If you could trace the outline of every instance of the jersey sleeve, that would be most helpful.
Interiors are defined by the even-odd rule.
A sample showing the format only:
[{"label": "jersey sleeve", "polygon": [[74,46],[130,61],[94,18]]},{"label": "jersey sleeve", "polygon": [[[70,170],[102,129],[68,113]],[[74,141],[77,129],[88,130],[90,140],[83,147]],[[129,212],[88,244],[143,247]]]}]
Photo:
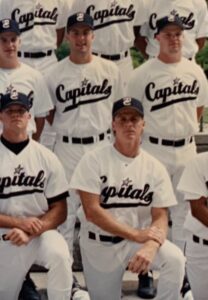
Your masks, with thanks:
[{"label": "jersey sleeve", "polygon": [[[57,157],[54,153],[50,152],[47,163],[48,163],[48,167],[50,171],[45,191],[45,195],[47,199],[53,199],[56,197],[69,191],[69,184],[67,181],[64,169],[61,163]],[[49,151],[51,150],[45,149]]]},{"label": "jersey sleeve", "polygon": [[44,79],[42,75],[41,74],[37,74],[36,81],[34,89],[34,108],[33,106],[34,112],[34,116],[36,117],[40,117],[48,114],[49,111],[53,109],[54,105],[53,104],[49,93],[48,88]]},{"label": "jersey sleeve", "polygon": [[148,18],[148,8],[150,4],[149,5],[149,0],[135,0],[134,3],[135,1],[136,9],[136,13],[135,22],[134,26],[140,26],[146,22],[147,22]]},{"label": "jersey sleeve", "polygon": [[71,1],[67,0],[63,0],[59,3],[61,3],[60,8],[59,14],[58,16],[57,29],[64,28],[66,27],[68,17],[71,15],[72,5]]},{"label": "jersey sleeve", "polygon": [[175,206],[177,203],[170,178],[168,173],[164,166],[158,161],[156,162],[153,174],[155,183],[154,184],[154,196],[153,207],[159,207],[157,208]]},{"label": "jersey sleeve", "polygon": [[95,194],[100,195],[101,187],[101,180],[99,176],[99,165],[97,160],[92,154],[88,152],[81,159],[76,167],[70,182],[70,188],[87,192]]},{"label": "jersey sleeve", "polygon": [[6,18],[11,18],[11,13],[10,9],[11,3],[8,3],[12,1],[10,1],[0,0],[0,20]]},{"label": "jersey sleeve", "polygon": [[198,79],[200,87],[199,89],[199,93],[197,98],[197,105],[198,107],[203,106],[208,107],[208,82],[203,70],[202,69],[199,65],[196,65],[198,73],[197,79]]},{"label": "jersey sleeve", "polygon": [[203,0],[199,1],[201,3],[199,3],[198,4],[198,0],[196,2],[196,9],[198,9],[197,20],[198,18],[198,24],[196,32],[196,38],[208,37],[208,14],[207,3]]},{"label": "jersey sleeve", "polygon": [[195,158],[188,162],[185,168],[178,184],[177,189],[183,193],[185,197],[185,200],[188,200],[197,199],[202,196],[208,197],[208,192],[207,187],[208,177],[206,173],[206,168],[208,161],[208,157],[207,153],[201,153],[203,154],[198,154]]},{"label": "jersey sleeve", "polygon": [[145,76],[145,72],[143,72],[143,65],[138,68],[135,69],[132,73],[128,82],[127,83],[127,96],[129,96],[137,99],[143,102],[144,94],[144,86]]}]

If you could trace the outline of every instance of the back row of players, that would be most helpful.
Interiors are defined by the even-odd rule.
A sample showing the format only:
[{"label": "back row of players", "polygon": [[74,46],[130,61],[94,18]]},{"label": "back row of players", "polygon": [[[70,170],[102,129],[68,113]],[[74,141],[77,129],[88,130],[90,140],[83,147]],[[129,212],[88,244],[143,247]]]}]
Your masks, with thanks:
[{"label": "back row of players", "polygon": [[[60,159],[65,169],[69,181],[78,162],[85,152],[109,141],[112,102],[127,94],[147,103],[145,116],[147,123],[143,144],[144,147],[166,165],[171,177],[175,189],[184,165],[196,152],[192,137],[197,131],[197,121],[201,116],[206,103],[207,87],[206,79],[201,69],[192,61],[198,50],[202,48],[208,35],[208,23],[206,1],[151,1],[73,1],[16,1],[0,0],[0,19],[11,18],[18,22],[19,29],[7,19],[1,22],[1,33],[12,30],[16,34],[0,38],[0,84],[1,94],[16,90],[28,95],[33,100],[32,113],[35,122],[31,123],[31,133],[36,140],[40,139],[46,116],[50,110],[50,120],[56,133],[56,140],[54,151]],[[155,37],[158,32],[157,20],[167,15],[174,20],[180,18],[183,24],[183,28],[177,24],[184,37],[182,53],[188,60],[179,56],[173,59],[169,55],[170,49]],[[66,32],[66,38],[70,44],[70,57],[56,64],[55,50],[63,40],[67,18],[71,13],[84,10],[93,17],[94,25],[90,17],[79,13],[68,20],[67,29],[78,23],[85,23],[86,27],[78,27]],[[69,209],[68,220],[61,228],[66,238],[71,252],[73,247],[73,232],[79,200],[76,193],[71,192],[71,196],[68,200]],[[173,230],[173,241],[183,249],[184,237],[181,228],[184,221],[184,202],[180,201],[181,195],[176,191],[179,205],[172,210]],[[147,56],[153,58],[159,55],[159,45],[164,49],[162,58],[150,60],[133,72],[133,68],[129,50],[133,44]],[[36,69],[40,70],[46,79],[46,84],[41,74]],[[179,49],[182,42],[179,37]],[[126,85],[130,75],[130,82]],[[167,52],[165,57],[165,46]]]}]

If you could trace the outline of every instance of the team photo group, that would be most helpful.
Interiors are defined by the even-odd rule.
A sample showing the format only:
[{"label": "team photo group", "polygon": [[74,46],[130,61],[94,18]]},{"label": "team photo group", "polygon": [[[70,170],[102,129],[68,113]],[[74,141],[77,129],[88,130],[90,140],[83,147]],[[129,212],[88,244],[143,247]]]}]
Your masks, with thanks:
[{"label": "team photo group", "polygon": [[[208,9],[207,0],[0,0],[0,271],[0,300],[39,300],[43,299],[31,273],[35,266],[44,269],[47,278],[46,297],[50,300],[119,300],[123,298],[123,278],[126,271],[133,273],[137,287],[134,293],[138,299],[173,300],[208,300],[208,170],[208,152],[199,153],[196,141],[208,104],[208,82],[205,71],[196,58],[208,45]],[[84,279],[84,286],[79,283],[74,266],[78,250]]]}]

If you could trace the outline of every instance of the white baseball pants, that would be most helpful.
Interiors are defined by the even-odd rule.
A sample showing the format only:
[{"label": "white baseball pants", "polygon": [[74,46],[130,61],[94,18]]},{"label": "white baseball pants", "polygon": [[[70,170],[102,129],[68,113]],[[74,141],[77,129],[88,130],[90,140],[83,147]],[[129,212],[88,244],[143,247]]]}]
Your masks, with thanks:
[{"label": "white baseball pants", "polygon": [[[89,240],[86,236],[84,237],[81,236],[80,242],[81,248],[82,259],[84,270],[85,280],[91,300],[104,300],[108,299],[117,300],[121,300],[122,279],[130,258],[137,252],[142,245],[128,241],[123,241],[118,244],[114,245],[110,243]],[[185,267],[185,259],[180,249],[169,241],[167,239],[157,253],[151,268],[159,270],[160,274],[158,285],[158,291],[155,300],[178,300],[183,280]]]}]

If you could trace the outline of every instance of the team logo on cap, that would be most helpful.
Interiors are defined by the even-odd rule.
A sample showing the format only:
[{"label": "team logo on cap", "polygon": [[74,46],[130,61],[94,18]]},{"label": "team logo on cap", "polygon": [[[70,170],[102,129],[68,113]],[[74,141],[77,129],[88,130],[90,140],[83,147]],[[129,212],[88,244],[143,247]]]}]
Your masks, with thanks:
[{"label": "team logo on cap", "polygon": [[169,15],[168,17],[168,21],[171,22],[173,22],[175,20],[175,16],[173,15]]},{"label": "team logo on cap", "polygon": [[127,106],[131,105],[131,98],[129,97],[125,97],[123,100],[123,105]]},{"label": "team logo on cap", "polygon": [[17,100],[18,96],[18,92],[16,90],[12,90],[14,91],[11,91],[10,98],[13,100]]},{"label": "team logo on cap", "polygon": [[82,22],[84,19],[84,13],[78,13],[77,16],[76,20],[77,18],[77,21]]},{"label": "team logo on cap", "polygon": [[8,19],[4,19],[2,22],[2,27],[5,29],[10,28],[10,20]]}]

